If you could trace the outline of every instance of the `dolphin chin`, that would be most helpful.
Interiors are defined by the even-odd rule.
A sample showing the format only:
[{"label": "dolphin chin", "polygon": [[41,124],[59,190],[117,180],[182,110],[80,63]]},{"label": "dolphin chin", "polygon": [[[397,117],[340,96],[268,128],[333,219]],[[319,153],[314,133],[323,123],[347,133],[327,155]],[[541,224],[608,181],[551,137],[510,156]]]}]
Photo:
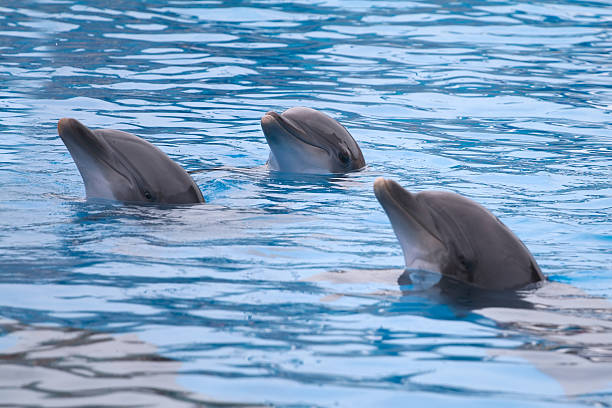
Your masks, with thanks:
[{"label": "dolphin chin", "polygon": [[127,202],[170,204],[179,204],[202,203],[204,199],[198,187],[186,171],[173,161],[164,153],[152,144],[132,134],[115,130],[91,130],[75,119],[63,118],[58,123],[58,134],[68,149],[83,179],[87,198],[109,199]]},{"label": "dolphin chin", "polygon": [[407,268],[438,272],[444,275],[480,288],[498,290],[517,289],[546,279],[535,260],[527,248],[507,227],[485,208],[467,198],[455,193],[435,191],[426,191],[414,194],[407,191],[394,181],[380,178],[374,182],[374,193],[387,214],[402,248]]},{"label": "dolphin chin", "polygon": [[324,114],[313,109],[302,107],[294,107],[280,114],[273,112],[266,113],[261,119],[261,126],[271,151],[267,166],[272,170],[287,172],[320,174],[329,173],[344,173],[361,169],[366,165],[363,155],[358,145],[347,130],[335,120]]}]

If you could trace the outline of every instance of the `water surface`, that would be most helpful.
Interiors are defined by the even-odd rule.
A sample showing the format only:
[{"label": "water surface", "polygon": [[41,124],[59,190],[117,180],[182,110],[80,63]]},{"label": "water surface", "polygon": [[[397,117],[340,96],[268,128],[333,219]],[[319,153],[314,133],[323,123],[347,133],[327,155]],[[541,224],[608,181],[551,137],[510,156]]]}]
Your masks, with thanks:
[{"label": "water surface", "polygon": [[[64,1],[5,3],[0,8],[0,308],[0,396],[10,406],[148,405],[165,407],[239,403],[285,406],[530,406],[534,407],[612,405],[612,333],[609,300],[612,296],[612,183],[612,63],[612,9],[606,1],[517,2],[295,1]],[[523,303],[462,305],[442,293],[401,291],[393,279],[403,266],[402,251],[371,188],[374,178],[391,177],[410,190],[443,189],[465,194],[485,205],[521,237],[550,279],[563,284],[525,295]],[[156,144],[186,169],[193,173],[208,203],[202,206],[159,208],[84,201],[83,183],[55,128],[60,117],[75,117],[92,128],[105,127],[130,131]],[[300,105],[320,109],[343,123],[362,146],[368,169],[340,177],[302,176],[272,173],[264,167],[269,152],[259,125],[261,114]],[[333,271],[347,271],[351,279],[338,282]]]}]

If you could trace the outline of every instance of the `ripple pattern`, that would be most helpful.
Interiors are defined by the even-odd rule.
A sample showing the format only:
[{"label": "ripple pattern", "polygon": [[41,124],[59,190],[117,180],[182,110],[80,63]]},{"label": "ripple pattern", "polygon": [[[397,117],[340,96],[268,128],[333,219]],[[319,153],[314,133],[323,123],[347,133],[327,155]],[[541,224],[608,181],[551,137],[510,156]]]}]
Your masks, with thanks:
[{"label": "ripple pattern", "polygon": [[[489,208],[525,241],[547,276],[583,292],[562,297],[599,296],[612,299],[611,257],[612,253],[612,9],[607,1],[359,1],[135,1],[68,0],[0,5],[0,318],[0,392],[12,406],[51,406],[79,406],[84,403],[124,407],[125,395],[152,406],[246,405],[303,406],[461,406],[606,406],[612,402],[610,305],[574,304],[571,309],[535,302],[547,315],[506,308],[465,309],[441,298],[400,292],[395,282],[371,280],[337,283],[312,278],[338,271],[369,277],[372,270],[399,270],[403,264],[400,248],[371,188],[377,176],[393,177],[410,190],[444,189],[466,194]],[[209,204],[185,208],[155,208],[83,201],[84,187],[72,159],[57,136],[56,125],[60,117],[75,117],[90,126],[130,131],[154,143],[193,174]],[[368,169],[341,177],[298,176],[272,173],[263,168],[269,152],[258,121],[265,112],[301,105],[320,109],[342,122],[362,146]],[[587,381],[555,376],[570,366]],[[116,351],[90,355],[98,341]],[[116,361],[142,364],[140,371],[128,371]]]}]

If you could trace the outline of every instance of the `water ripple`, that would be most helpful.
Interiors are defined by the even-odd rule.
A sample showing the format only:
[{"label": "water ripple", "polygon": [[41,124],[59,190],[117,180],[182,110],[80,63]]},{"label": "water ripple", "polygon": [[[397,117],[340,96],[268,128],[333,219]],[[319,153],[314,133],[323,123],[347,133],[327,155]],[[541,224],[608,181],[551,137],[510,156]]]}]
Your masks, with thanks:
[{"label": "water ripple", "polygon": [[[125,401],[162,406],[269,404],[280,406],[405,406],[408,399],[413,405],[510,406],[608,406],[611,400],[610,321],[610,300],[612,121],[611,9],[606,1],[456,2],[329,0],[282,2],[119,1],[114,2],[66,0],[0,6],[0,248],[0,316],[9,320],[0,321],[0,385],[5,403],[17,406],[47,406],[52,398],[58,406],[98,405],[125,406]],[[379,176],[393,177],[411,190],[446,189],[467,195],[486,205],[523,239],[554,284],[520,297],[466,305],[446,292],[402,293],[396,279],[404,260],[396,238],[372,191],[372,181]],[[74,116],[90,126],[128,130],[154,143],[193,174],[209,203],[189,208],[157,208],[85,201],[82,181],[69,154],[57,136],[57,119]],[[263,167],[269,153],[258,122],[263,113],[299,105],[317,107],[341,121],[361,144],[368,166],[364,171],[340,177],[300,176],[270,173]]]}]

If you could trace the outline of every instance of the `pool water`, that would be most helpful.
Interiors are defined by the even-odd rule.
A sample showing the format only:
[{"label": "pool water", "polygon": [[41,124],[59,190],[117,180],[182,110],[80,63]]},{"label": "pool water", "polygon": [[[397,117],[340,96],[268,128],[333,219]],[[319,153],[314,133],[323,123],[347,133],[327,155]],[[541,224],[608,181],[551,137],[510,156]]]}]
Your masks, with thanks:
[{"label": "pool water", "polygon": [[[0,4],[0,406],[225,406],[237,404],[297,407],[422,406],[509,407],[612,406],[612,398],[612,30],[612,8],[608,1],[312,1],[105,1],[44,0]],[[525,242],[552,283],[512,299],[493,294],[494,302],[475,302],[476,294],[448,296],[434,290],[411,290],[396,284],[404,263],[400,247],[371,187],[375,177],[391,177],[411,191],[439,189],[462,193],[489,208]],[[60,117],[74,117],[90,127],[126,130],[153,142],[192,174],[208,204],[162,208],[85,200],[82,180],[55,127]],[[280,112],[295,105],[320,109],[345,125],[363,149],[368,168],[343,176],[304,176],[271,172],[264,168],[269,152],[258,121],[269,110]]]}]

